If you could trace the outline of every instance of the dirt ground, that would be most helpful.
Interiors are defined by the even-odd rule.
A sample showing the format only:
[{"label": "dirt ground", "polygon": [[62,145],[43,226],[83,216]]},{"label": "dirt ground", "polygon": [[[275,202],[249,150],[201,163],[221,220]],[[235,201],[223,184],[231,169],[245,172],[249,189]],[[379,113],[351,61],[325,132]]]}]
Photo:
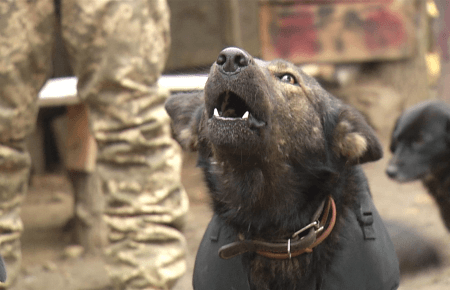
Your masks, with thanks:
[{"label": "dirt ground", "polygon": [[[81,248],[70,244],[70,232],[64,231],[64,226],[72,215],[73,200],[67,179],[62,175],[48,175],[33,178],[31,187],[22,210],[22,215],[25,226],[25,230],[22,241],[23,253],[23,268],[19,279],[12,289],[17,290],[89,290],[112,289],[101,259],[95,256],[80,255]],[[388,179],[383,172],[390,154],[386,152],[386,157],[378,162],[369,164],[364,167],[369,179],[375,202],[381,215],[386,219],[400,222],[417,231],[425,238],[424,244],[434,247],[439,253],[442,263],[440,267],[424,270],[417,273],[403,275],[400,289],[434,290],[450,289],[450,235],[443,226],[436,207],[420,183],[398,184]],[[180,290],[192,289],[191,280],[196,250],[211,215],[206,194],[203,186],[201,174],[195,167],[195,155],[186,153],[183,175],[183,182],[189,195],[191,203],[185,233],[188,243],[188,269],[186,274],[173,289]],[[407,237],[403,242],[406,247],[411,246]],[[413,245],[418,252],[422,246]]]}]

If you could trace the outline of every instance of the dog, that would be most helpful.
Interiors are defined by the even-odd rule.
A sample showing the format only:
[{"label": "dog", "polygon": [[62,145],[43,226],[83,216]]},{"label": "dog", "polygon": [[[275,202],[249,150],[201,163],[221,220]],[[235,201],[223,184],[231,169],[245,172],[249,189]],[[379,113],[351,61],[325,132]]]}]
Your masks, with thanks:
[{"label": "dog", "polygon": [[436,201],[440,211],[441,216],[447,229],[450,230],[450,106],[443,102],[439,101],[427,101],[418,104],[404,111],[397,120],[391,137],[390,150],[393,155],[386,169],[386,174],[391,178],[399,182],[408,182],[416,180],[421,180],[424,185]]},{"label": "dog", "polygon": [[359,112],[329,94],[313,79],[292,63],[283,60],[263,61],[238,48],[231,47],[223,50],[211,67],[204,91],[171,96],[166,102],[165,108],[173,122],[173,137],[186,149],[198,151],[198,166],[202,168],[211,197],[214,214],[197,252],[193,279],[194,289],[259,289],[323,289],[367,290],[372,289],[396,289],[399,283],[399,269],[394,247],[373,203],[366,178],[359,164],[378,160],[383,156],[382,148],[374,132]]}]

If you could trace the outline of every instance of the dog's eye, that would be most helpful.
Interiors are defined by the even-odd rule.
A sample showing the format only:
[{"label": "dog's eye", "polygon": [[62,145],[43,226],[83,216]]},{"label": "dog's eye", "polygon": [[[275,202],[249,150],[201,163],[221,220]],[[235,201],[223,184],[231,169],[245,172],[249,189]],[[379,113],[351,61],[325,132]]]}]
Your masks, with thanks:
[{"label": "dog's eye", "polygon": [[291,74],[287,73],[287,74],[282,75],[279,77],[281,81],[287,83],[292,84],[296,84],[297,82],[296,78]]},{"label": "dog's eye", "polygon": [[427,136],[425,136],[422,134],[421,134],[418,136],[413,140],[412,139],[411,146],[414,148],[419,149],[426,144],[428,140],[427,141]]}]

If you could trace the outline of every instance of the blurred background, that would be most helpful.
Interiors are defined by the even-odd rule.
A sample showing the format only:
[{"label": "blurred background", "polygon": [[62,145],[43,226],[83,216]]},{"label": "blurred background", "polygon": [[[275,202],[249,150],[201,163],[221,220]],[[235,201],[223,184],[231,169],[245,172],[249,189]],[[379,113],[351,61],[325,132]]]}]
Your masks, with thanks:
[{"label": "blurred background", "polygon": [[[450,2],[445,0],[289,0],[168,0],[171,13],[171,30],[172,44],[164,76],[188,76],[201,82],[220,51],[227,46],[239,46],[254,56],[263,59],[285,58],[297,64],[314,77],[330,92],[360,110],[375,129],[385,148],[385,156],[381,161],[365,166],[376,205],[384,218],[407,225],[422,237],[418,243],[408,234],[393,231],[392,236],[407,249],[415,248],[415,252],[406,255],[419,255],[427,248],[432,248],[436,258],[425,269],[402,259],[402,289],[450,289],[450,243],[449,234],[441,222],[437,208],[420,183],[398,184],[388,179],[384,172],[390,153],[386,149],[395,120],[405,108],[427,99],[442,99],[450,102],[450,64],[448,54],[449,24]],[[13,289],[112,289],[102,261],[84,236],[83,229],[75,225],[73,215],[77,202],[86,202],[84,198],[95,194],[95,143],[87,128],[87,112],[67,86],[63,86],[51,99],[42,93],[37,129],[28,141],[33,163],[29,192],[21,211],[26,230],[22,238],[23,260],[21,275]],[[200,171],[195,167],[196,153],[184,152],[183,183],[189,196],[191,205],[184,233],[188,241],[188,271],[174,289],[192,289],[191,280],[196,250],[211,215],[207,196]],[[62,41],[56,41],[54,51],[54,78],[68,77],[72,75]],[[187,90],[179,88],[168,87],[173,92]],[[67,171],[77,172],[69,180]]]}]

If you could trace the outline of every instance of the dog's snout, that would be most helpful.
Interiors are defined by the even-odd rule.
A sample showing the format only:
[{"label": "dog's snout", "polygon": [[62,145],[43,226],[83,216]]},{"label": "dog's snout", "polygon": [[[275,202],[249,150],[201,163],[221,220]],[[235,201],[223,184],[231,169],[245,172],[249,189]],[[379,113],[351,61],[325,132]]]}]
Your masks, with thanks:
[{"label": "dog's snout", "polygon": [[249,65],[251,61],[250,55],[246,52],[238,48],[230,47],[222,50],[218,57],[216,62],[222,69],[226,73],[235,73],[239,71],[239,69],[243,68]]},{"label": "dog's snout", "polygon": [[394,177],[395,179],[398,173],[398,167],[395,165],[391,164],[390,163],[386,169],[386,173],[389,177],[394,179]]}]

